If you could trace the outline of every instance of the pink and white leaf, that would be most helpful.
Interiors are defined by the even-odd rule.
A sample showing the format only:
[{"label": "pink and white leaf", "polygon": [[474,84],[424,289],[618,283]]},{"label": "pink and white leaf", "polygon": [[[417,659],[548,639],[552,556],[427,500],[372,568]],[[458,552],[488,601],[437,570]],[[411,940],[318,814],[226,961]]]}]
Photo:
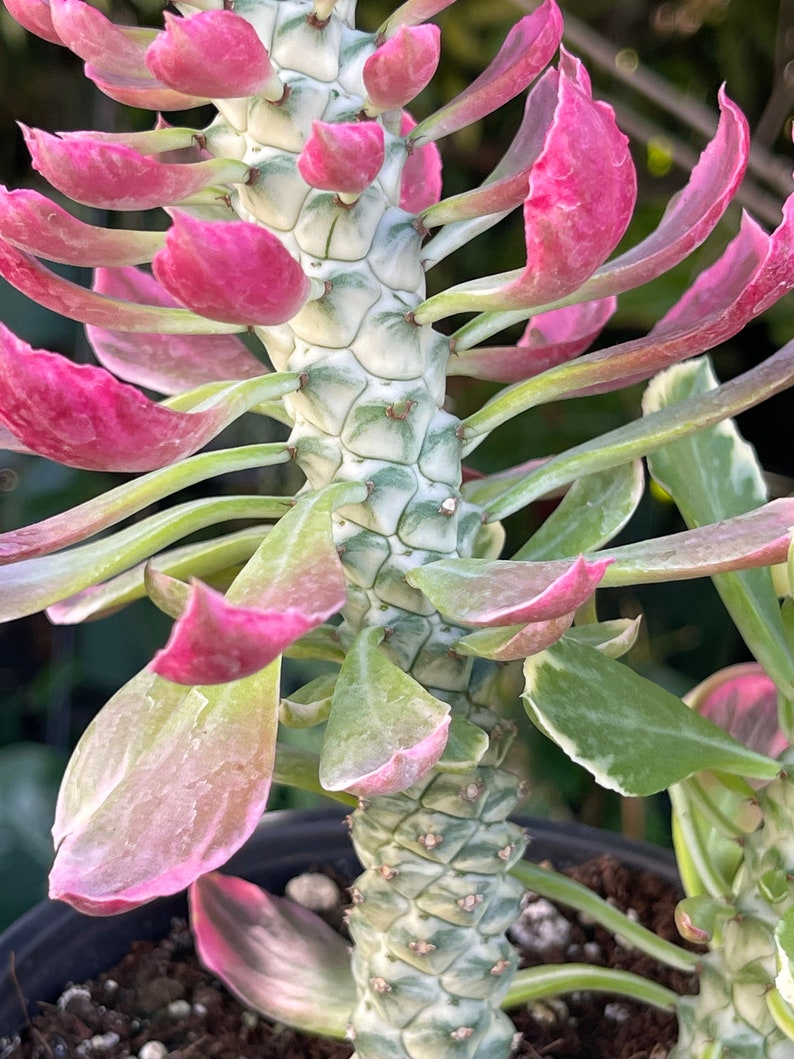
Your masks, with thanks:
[{"label": "pink and white leaf", "polygon": [[[159,332],[130,334],[88,325],[86,329],[89,341],[100,363],[123,380],[165,394],[176,394],[211,382],[253,378],[266,373],[268,369],[246,347],[235,335],[170,335]],[[100,269],[95,274],[93,289],[98,293],[129,302],[175,308],[178,304],[152,276],[135,268]]]},{"label": "pink and white leaf", "polygon": [[142,210],[187,201],[213,185],[245,182],[251,167],[235,159],[215,159],[187,164],[166,163],[121,144],[110,142],[87,133],[63,133],[58,136],[21,126],[35,168],[56,188],[75,201],[102,209],[125,210]]},{"label": "pink and white leaf", "polygon": [[265,666],[293,642],[340,610],[347,598],[347,581],[334,543],[330,513],[335,492],[326,490],[300,501],[273,528],[230,587],[225,596],[197,582],[191,588],[187,606],[178,619],[165,648],[156,655],[151,668],[175,683],[218,683],[245,676]]},{"label": "pink and white leaf", "polygon": [[440,29],[433,24],[412,26],[401,25],[394,36],[389,37],[366,61],[363,68],[363,80],[368,95],[364,110],[371,116],[389,110],[402,108],[419,94],[429,83],[436,71],[440,56]]},{"label": "pink and white leaf", "polygon": [[244,221],[226,221],[206,222],[179,210],[172,210],[173,224],[166,236],[166,246],[154,257],[153,270],[156,278],[170,295],[197,313],[215,320],[251,326],[281,324],[292,318],[307,300],[313,288],[299,264],[276,237],[263,227]]},{"label": "pink and white leaf", "polygon": [[750,137],[747,120],[737,105],[720,89],[719,96],[720,118],[716,133],[701,155],[685,187],[671,199],[657,228],[645,239],[601,268],[582,288],[582,297],[598,298],[628,290],[646,283],[670,270],[701,244],[714,228],[735,194],[744,176],[749,155]]},{"label": "pink and white leaf", "polygon": [[525,658],[544,650],[562,637],[572,625],[576,613],[572,611],[560,617],[525,625],[480,629],[468,634],[455,644],[455,650],[463,654],[505,662]]},{"label": "pink and white leaf", "polygon": [[275,756],[279,677],[277,664],[244,680],[216,687],[182,688],[145,671],[120,690],[95,718],[80,741],[65,774],[58,801],[53,835],[57,851],[50,879],[50,895],[92,915],[115,914],[163,895],[178,892],[203,874],[223,864],[251,835],[266,806]]},{"label": "pink and white leaf", "polygon": [[116,73],[113,69],[86,63],[85,74],[105,95],[122,105],[159,112],[170,111],[180,111],[207,104],[208,100],[197,97],[189,97],[175,90],[163,85],[145,69],[140,76],[130,76]]},{"label": "pink and white leaf", "polygon": [[588,560],[581,556],[575,560],[560,560],[548,562],[522,562],[458,559],[444,560],[410,571],[406,578],[411,585],[420,589],[447,618],[469,625],[490,627],[533,623],[561,617],[576,609],[591,597],[612,561],[611,557]]},{"label": "pink and white leaf", "polygon": [[450,721],[450,706],[437,699],[420,684],[390,661],[378,645],[383,636],[383,629],[372,628],[361,634],[348,652],[336,681],[321,754],[320,781],[327,791],[345,790],[362,797],[394,793],[407,789],[433,768],[440,758],[447,743]]},{"label": "pink and white leaf", "polygon": [[521,204],[528,195],[530,171],[543,149],[548,129],[552,123],[558,103],[559,75],[556,70],[548,70],[536,83],[527,97],[521,124],[510,146],[494,170],[480,187],[454,196],[425,211],[421,221],[428,229],[444,224],[511,210]]},{"label": "pink and white leaf", "polygon": [[[411,213],[419,213],[440,200],[442,185],[442,162],[440,152],[434,143],[430,142],[422,146],[411,150],[403,166],[401,179],[399,207]],[[401,118],[400,133],[404,137],[416,126],[416,122],[407,111],[403,111]]]},{"label": "pink and white leaf", "polygon": [[24,28],[35,35],[56,45],[63,45],[64,41],[60,37],[53,24],[51,7],[48,0],[3,0],[5,6],[10,15]]},{"label": "pink and white leaf", "polygon": [[417,145],[446,136],[477,121],[496,110],[522,92],[549,63],[560,43],[562,32],[562,16],[554,0],[544,0],[533,13],[522,18],[512,27],[497,55],[482,74],[452,101],[418,125],[410,141]]},{"label": "pink and white leaf", "polygon": [[541,152],[530,173],[528,193],[523,205],[527,264],[522,274],[503,289],[504,308],[513,305],[544,305],[577,289],[610,254],[628,227],[636,200],[636,175],[625,135],[617,127],[611,107],[592,98],[589,79],[581,63],[562,51],[559,75],[558,104]]},{"label": "pink and white leaf", "polygon": [[342,1038],[356,998],[347,942],[314,913],[285,898],[276,897],[245,880],[213,872],[198,878],[189,890],[190,918],[200,960],[246,1006],[272,1019],[311,1033]]},{"label": "pink and white leaf", "polygon": [[776,758],[790,745],[779,725],[778,708],[778,690],[772,680],[757,663],[745,663],[727,668],[714,674],[687,695],[686,700],[697,712],[706,717],[747,747],[772,758]]},{"label": "pink and white leaf", "polygon": [[580,303],[532,316],[516,347],[486,347],[464,350],[451,359],[448,374],[508,383],[519,382],[536,376],[560,364],[566,363],[576,357],[591,345],[615,311],[617,304],[615,296],[596,301]]},{"label": "pink and white leaf", "polygon": [[211,9],[184,18],[165,12],[165,32],[158,35],[148,48],[145,58],[146,65],[153,75],[172,88],[185,94],[220,99],[262,95],[276,101],[283,97],[284,87],[271,65],[268,53],[251,23],[231,10]]},{"label": "pink and white leaf", "polygon": [[150,668],[161,676],[178,684],[218,684],[240,679],[260,670],[280,655],[284,649],[338,610],[344,601],[343,594],[329,612],[318,617],[296,608],[273,610],[236,606],[228,602],[225,595],[195,580],[191,587],[187,605],[173,628],[168,644],[155,655]]},{"label": "pink and white leaf", "polygon": [[[0,372],[6,384],[0,403],[0,420],[18,440],[38,454],[64,464],[85,469],[138,472],[162,467],[191,455],[259,399],[259,380],[233,385],[190,412],[177,411],[155,403],[133,387],[118,381],[104,369],[85,364],[75,364],[59,354],[34,349],[0,324]],[[281,377],[270,375],[260,381],[265,386]]]},{"label": "pink and white leaf", "polygon": [[44,195],[29,189],[9,190],[0,184],[0,237],[19,249],[50,260],[82,267],[111,266],[127,266],[151,261],[154,254],[163,243],[163,236],[160,232],[106,229],[80,221]]},{"label": "pink and white leaf", "polygon": [[374,121],[327,123],[314,120],[311,132],[297,159],[297,167],[301,176],[310,186],[348,196],[358,196],[375,180],[383,165],[385,154],[383,127]]},{"label": "pink and white leaf", "polygon": [[19,291],[46,308],[69,318],[100,327],[136,332],[162,332],[168,334],[227,334],[244,330],[245,324],[230,324],[208,319],[182,308],[168,308],[131,303],[93,292],[48,269],[33,256],[0,239],[0,275]]}]

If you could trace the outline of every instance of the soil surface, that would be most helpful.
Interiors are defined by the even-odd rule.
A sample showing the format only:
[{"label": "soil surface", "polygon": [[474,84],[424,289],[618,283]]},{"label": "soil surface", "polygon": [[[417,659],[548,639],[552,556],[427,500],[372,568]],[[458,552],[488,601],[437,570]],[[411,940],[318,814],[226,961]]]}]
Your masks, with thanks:
[{"label": "soil surface", "polygon": [[[86,984],[67,987],[56,1005],[44,1004],[20,1040],[0,1039],[0,1059],[272,1059],[349,1059],[353,1050],[350,1044],[317,1039],[271,1023],[243,1008],[197,960],[187,924],[175,920],[170,936],[158,944],[138,942],[118,965]],[[558,1000],[540,1002],[512,1013],[519,1035],[513,1056],[534,1059],[664,1059],[676,1036],[675,1017],[616,997],[581,992]],[[662,966],[624,945],[603,929],[562,908],[557,909],[543,900],[529,897],[512,938],[521,952],[522,966],[573,961],[618,968],[650,977],[680,993],[696,991],[696,979]],[[605,856],[567,872],[662,936],[680,942],[672,918],[680,894],[652,874],[631,871]],[[341,925],[342,902],[328,917],[334,926]]]}]

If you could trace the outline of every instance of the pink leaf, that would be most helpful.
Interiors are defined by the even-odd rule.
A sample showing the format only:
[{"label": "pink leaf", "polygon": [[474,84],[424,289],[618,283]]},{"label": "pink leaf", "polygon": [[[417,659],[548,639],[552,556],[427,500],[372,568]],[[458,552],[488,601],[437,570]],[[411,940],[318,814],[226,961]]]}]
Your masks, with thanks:
[{"label": "pink leaf", "polygon": [[175,209],[172,213],[174,222],[166,237],[166,246],[154,257],[153,268],[156,278],[170,294],[199,314],[221,321],[241,323],[248,326],[281,324],[294,316],[308,298],[311,286],[301,267],[275,236],[262,227],[244,221],[204,222]]},{"label": "pink leaf", "polygon": [[577,356],[593,342],[615,310],[618,299],[611,297],[599,301],[577,304],[539,314],[531,318],[516,347],[486,347],[463,351],[451,360],[448,374],[508,383],[517,382],[537,376],[548,369],[569,361]]},{"label": "pink leaf", "polygon": [[[151,95],[152,109],[173,110],[186,109],[207,102],[206,98],[184,94],[176,91],[152,77],[145,64],[146,49],[160,35],[156,30],[134,27],[118,26],[105,17],[99,10],[83,0],[52,0],[51,8],[53,24],[63,43],[86,62],[86,75],[114,99],[112,86],[137,86],[138,92],[145,88]],[[132,99],[120,98],[119,101],[135,105]]]},{"label": "pink leaf", "polygon": [[448,223],[482,216],[492,213],[512,210],[526,199],[529,187],[529,174],[544,146],[546,131],[553,121],[558,102],[559,76],[557,70],[548,70],[533,87],[527,98],[520,127],[504,156],[489,177],[480,187],[454,196],[439,203],[437,207],[429,209],[422,219],[422,223],[429,228]]},{"label": "pink leaf", "polygon": [[251,23],[231,10],[206,10],[184,18],[165,13],[165,33],[159,34],[146,51],[146,66],[162,82],[183,93],[217,99],[242,97],[262,94],[275,100],[282,99],[284,88],[273,69],[267,51]]},{"label": "pink leaf", "polygon": [[[174,626],[167,645],[155,655],[150,668],[164,678],[179,684],[218,684],[240,679],[261,670],[281,654],[284,649],[312,628],[322,623],[329,614],[320,616],[293,608],[277,611],[235,606],[227,602],[224,595],[194,580],[185,610]],[[334,613],[344,601],[342,597],[329,613]]]},{"label": "pink leaf", "polygon": [[496,110],[523,91],[551,60],[560,42],[563,22],[559,9],[553,0],[545,0],[533,13],[522,18],[512,27],[497,55],[482,74],[446,106],[419,124],[412,138],[416,144],[438,139],[473,123]]},{"label": "pink leaf", "polygon": [[271,895],[245,880],[212,872],[197,879],[190,889],[190,916],[199,958],[245,1005],[273,1019],[309,1032],[341,1034],[356,1000],[347,942],[318,916],[291,901]]},{"label": "pink leaf", "polygon": [[719,94],[720,118],[716,134],[704,150],[685,187],[671,199],[658,226],[651,235],[601,268],[582,290],[588,298],[598,298],[637,287],[670,270],[703,242],[718,222],[739,186],[746,168],[750,142],[748,123],[742,112],[721,89]]},{"label": "pink leaf", "polygon": [[108,69],[89,63],[85,63],[85,74],[104,94],[115,101],[127,106],[160,112],[165,111],[180,111],[203,105],[210,101],[197,97],[189,97],[165,86],[146,71],[144,75],[136,77],[115,73],[112,69]]},{"label": "pink leaf", "polygon": [[171,334],[225,334],[244,330],[244,325],[212,321],[181,308],[165,308],[135,304],[108,297],[91,291],[49,270],[32,256],[0,239],[0,275],[19,291],[45,307],[64,316],[101,327],[137,332],[160,331]]},{"label": "pink leaf", "polygon": [[574,610],[591,597],[612,561],[611,557],[590,561],[581,556],[574,561],[533,562],[468,560],[460,559],[444,560],[411,570],[407,575],[408,583],[419,588],[446,617],[468,625],[489,627],[532,623],[561,617]]},{"label": "pink leaf", "polygon": [[611,107],[592,99],[589,80],[581,63],[563,51],[559,75],[558,104],[542,150],[530,173],[528,194],[524,204],[525,239],[528,264],[520,276],[501,291],[505,307],[547,304],[577,289],[609,255],[623,235],[630,220],[636,199],[636,176],[625,137],[617,127]]},{"label": "pink leaf", "polygon": [[48,0],[4,0],[5,7],[14,19],[28,31],[52,43],[59,45],[65,44],[53,25],[51,9]]},{"label": "pink leaf", "polygon": [[698,712],[726,731],[746,747],[776,759],[790,745],[779,725],[778,714],[778,692],[776,686],[757,663],[744,663],[723,670],[713,675],[688,694],[687,700]]},{"label": "pink leaf", "polygon": [[[249,351],[240,339],[232,335],[170,335],[153,332],[133,335],[88,325],[87,335],[99,362],[115,375],[129,382],[166,394],[175,394],[210,382],[252,378],[266,373],[268,369]],[[126,301],[169,307],[179,304],[149,274],[133,268],[118,269],[98,269],[95,274],[94,291]]]},{"label": "pink leaf", "polygon": [[161,895],[178,892],[201,875],[223,864],[246,840],[257,825],[267,801],[275,754],[278,700],[278,667],[272,666],[250,678],[219,687],[184,689],[145,671],[118,692],[91,723],[69,765],[61,787],[53,835],[58,850],[50,878],[50,894],[91,915],[108,915],[127,910]]},{"label": "pink leaf", "polygon": [[33,349],[0,324],[0,372],[5,384],[0,404],[0,419],[17,439],[38,454],[70,466],[88,469],[143,471],[171,464],[202,447],[226,421],[222,405],[206,412],[182,413],[157,405],[134,388],[119,382],[103,369],[84,364],[74,364],[59,354]]},{"label": "pink leaf", "polygon": [[[338,611],[347,599],[347,582],[333,541],[329,506],[332,493],[328,490],[305,497],[281,518],[229,588],[226,597],[197,582],[192,586],[186,607],[173,628],[168,644],[156,657],[152,667],[163,676],[178,683],[218,683],[245,676],[262,668],[294,641]],[[155,592],[162,592],[171,578],[151,570]]]},{"label": "pink leaf", "polygon": [[366,60],[363,70],[363,80],[367,93],[366,112],[372,114],[403,107],[425,88],[435,73],[440,57],[440,29],[433,24],[409,27],[404,25]]},{"label": "pink leaf", "polygon": [[[419,213],[439,201],[441,195],[442,179],[442,164],[440,152],[435,144],[431,142],[410,152],[402,170],[400,194],[400,207],[410,213]],[[403,111],[401,118],[400,134],[405,137],[417,124],[408,112]]]},{"label": "pink leaf", "polygon": [[562,616],[522,626],[513,626],[483,629],[468,634],[455,644],[455,651],[504,662],[526,658],[538,653],[557,642],[572,625],[575,615],[575,609]]},{"label": "pink leaf", "polygon": [[396,750],[385,763],[372,771],[357,778],[347,789],[359,797],[370,797],[378,795],[386,795],[406,790],[425,775],[437,764],[443,753],[447,743],[451,716],[447,715],[439,720],[437,727],[418,742],[409,748]]},{"label": "pink leaf", "polygon": [[106,141],[89,133],[65,133],[58,136],[21,126],[34,166],[52,185],[75,201],[105,209],[136,210],[168,205],[186,200],[214,184],[244,182],[251,168],[240,161],[229,159],[214,159],[185,165],[165,163],[120,144]]},{"label": "pink leaf", "polygon": [[10,190],[0,185],[0,237],[22,250],[50,260],[85,267],[104,266],[122,266],[150,261],[164,239],[161,233],[146,231],[111,230],[84,223],[38,192],[26,189]]},{"label": "pink leaf", "polygon": [[383,128],[374,121],[329,123],[314,120],[311,133],[298,157],[297,165],[300,175],[310,186],[344,195],[357,196],[367,188],[377,176],[383,164],[385,151]]}]

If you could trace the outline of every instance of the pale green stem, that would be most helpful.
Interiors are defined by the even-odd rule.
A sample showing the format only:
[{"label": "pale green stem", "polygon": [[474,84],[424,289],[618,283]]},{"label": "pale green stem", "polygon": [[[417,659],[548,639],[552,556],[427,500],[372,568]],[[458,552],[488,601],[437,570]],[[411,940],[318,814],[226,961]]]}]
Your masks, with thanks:
[{"label": "pale green stem", "polygon": [[619,995],[667,1011],[675,1010],[679,997],[675,992],[635,974],[617,969],[604,968],[586,964],[567,964],[528,968],[516,973],[503,1005],[507,1009],[546,997],[579,991],[601,992]]},{"label": "pale green stem", "polygon": [[789,1040],[794,1041],[794,1013],[790,1005],[786,1002],[777,989],[772,989],[766,996],[766,1005],[777,1027]]},{"label": "pale green stem", "polygon": [[511,869],[511,873],[531,892],[548,899],[559,902],[595,920],[608,930],[624,939],[635,948],[666,965],[685,972],[693,972],[698,965],[699,957],[678,946],[659,937],[651,931],[637,923],[583,885],[553,870],[522,861]]},{"label": "pale green stem", "polygon": [[714,828],[717,832],[725,837],[742,840],[748,832],[723,813],[705,789],[697,776],[693,776],[680,782],[680,786],[684,794]]},{"label": "pale green stem", "polygon": [[[705,845],[704,839],[691,814],[689,802],[677,783],[668,790],[683,841],[677,847],[677,854],[680,860],[688,861],[690,870],[696,875],[705,891],[713,897],[723,900],[730,892],[730,886],[714,864]],[[685,878],[686,874],[682,869],[682,874]]]}]

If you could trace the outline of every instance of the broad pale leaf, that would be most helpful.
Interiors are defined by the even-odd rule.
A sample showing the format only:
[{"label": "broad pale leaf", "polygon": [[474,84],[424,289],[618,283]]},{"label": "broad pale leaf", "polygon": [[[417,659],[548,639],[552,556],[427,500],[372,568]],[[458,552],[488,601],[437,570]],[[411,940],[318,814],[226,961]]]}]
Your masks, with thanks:
[{"label": "broad pale leaf", "polygon": [[579,479],[573,484],[560,503],[526,544],[513,556],[514,560],[538,560],[572,556],[600,548],[620,532],[634,513],[642,497],[644,486],[644,472],[640,461],[633,462]]},{"label": "broad pale leaf", "polygon": [[[719,424],[690,435],[658,450],[649,457],[649,471],[674,500],[688,526],[696,527],[750,511],[761,506],[767,499],[766,485],[754,451],[741,437],[733,420],[726,420]],[[790,696],[794,695],[794,654],[787,640],[770,572],[764,568],[717,576],[714,584],[748,646],[767,672]],[[680,402],[713,392],[719,384],[706,358],[688,364],[676,366],[656,377],[649,385],[643,400],[643,411],[647,415]]]},{"label": "broad pale leaf", "polygon": [[215,687],[180,688],[147,671],[137,675],[111,699],[87,729],[67,769],[60,794],[53,833],[57,854],[50,880],[50,896],[67,901],[87,914],[112,914],[184,888],[198,876],[223,864],[252,833],[267,801],[275,753],[280,669],[275,664],[244,680]]},{"label": "broad pale leaf", "polygon": [[329,790],[347,790],[360,795],[387,794],[405,790],[429,771],[443,754],[450,722],[450,707],[433,696],[415,680],[389,661],[378,645],[383,637],[383,629],[371,628],[360,635],[349,652],[338,675],[322,749],[320,777],[323,786]]},{"label": "broad pale leaf", "polygon": [[588,769],[600,784],[630,797],[651,795],[701,770],[712,769],[748,777],[770,779],[777,775],[779,764],[744,747],[712,723],[688,708],[681,700],[598,650],[563,640],[541,654],[528,658],[524,665],[526,684],[523,700],[529,716],[540,729],[556,742],[570,757]]},{"label": "broad pale leaf", "polygon": [[191,923],[200,960],[247,1006],[272,1019],[308,1032],[342,1039],[356,999],[348,942],[314,913],[285,898],[276,897],[245,880],[212,872],[195,881],[190,890]]}]

